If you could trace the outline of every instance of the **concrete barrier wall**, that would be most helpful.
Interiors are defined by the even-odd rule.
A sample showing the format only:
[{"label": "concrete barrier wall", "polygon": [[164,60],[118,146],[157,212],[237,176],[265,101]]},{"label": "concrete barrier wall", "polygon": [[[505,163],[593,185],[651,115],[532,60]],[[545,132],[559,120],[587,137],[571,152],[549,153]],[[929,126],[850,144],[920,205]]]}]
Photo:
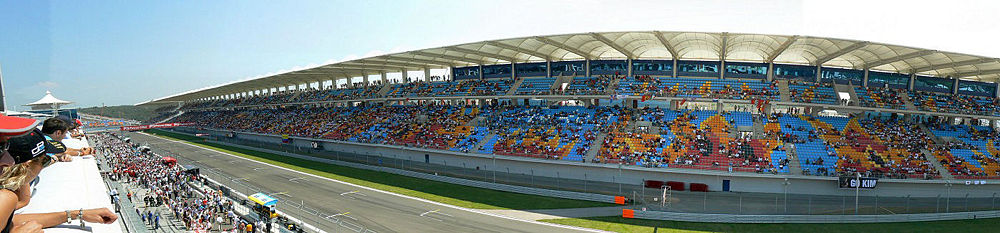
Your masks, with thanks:
[{"label": "concrete barrier wall", "polygon": [[721,214],[707,214],[634,210],[634,218],[642,219],[699,222],[740,223],[872,223],[895,222],[910,222],[971,219],[994,218],[1000,217],[1000,211],[988,211],[945,213],[913,214],[878,215],[743,215]]},{"label": "concrete barrier wall", "polygon": [[[630,185],[641,185],[644,180],[678,181],[688,183],[703,183],[708,185],[710,191],[722,191],[723,180],[729,180],[731,192],[769,193],[807,194],[814,195],[855,196],[855,189],[839,189],[836,177],[801,176],[797,175],[780,175],[687,169],[665,168],[648,168],[633,166],[619,166],[615,164],[599,164],[540,159],[511,156],[494,156],[485,154],[467,153],[375,144],[368,144],[293,137],[292,145],[302,148],[311,148],[311,142],[322,143],[323,150],[362,154],[407,160],[421,163],[425,162],[463,168],[476,168],[491,171],[538,176],[618,183]],[[984,185],[965,185],[965,181],[945,180],[924,180],[880,179],[876,190],[862,190],[859,196],[874,197],[949,197],[993,198],[1000,193],[1000,181],[990,180]],[[283,144],[281,136],[243,132],[234,132],[237,139],[278,145]],[[175,130],[191,133],[206,133],[219,137],[228,137],[229,131],[180,127]]]}]

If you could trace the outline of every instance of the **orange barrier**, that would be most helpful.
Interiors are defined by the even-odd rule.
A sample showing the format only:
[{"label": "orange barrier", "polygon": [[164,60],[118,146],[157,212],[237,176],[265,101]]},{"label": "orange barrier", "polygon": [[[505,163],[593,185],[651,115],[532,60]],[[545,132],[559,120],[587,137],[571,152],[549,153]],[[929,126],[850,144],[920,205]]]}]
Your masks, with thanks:
[{"label": "orange barrier", "polygon": [[624,205],[625,203],[625,197],[623,196],[615,196],[615,203],[620,205]]},{"label": "orange barrier", "polygon": [[623,212],[622,217],[625,218],[634,218],[634,210],[630,209],[623,209]]}]

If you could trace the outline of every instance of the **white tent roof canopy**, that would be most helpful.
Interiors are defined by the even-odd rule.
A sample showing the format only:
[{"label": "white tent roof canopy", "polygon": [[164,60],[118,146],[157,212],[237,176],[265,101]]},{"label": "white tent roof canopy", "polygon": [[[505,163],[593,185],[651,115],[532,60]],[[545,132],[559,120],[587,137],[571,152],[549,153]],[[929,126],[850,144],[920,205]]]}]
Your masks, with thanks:
[{"label": "white tent roof canopy", "polygon": [[37,101],[24,105],[27,106],[39,106],[62,105],[71,104],[72,102],[59,99],[54,97],[50,91],[46,91],[46,95]]},{"label": "white tent roof canopy", "polygon": [[794,35],[777,35],[732,33],[648,31],[630,31],[626,32],[596,32],[514,38],[485,41],[382,55],[341,62],[249,80],[235,82],[181,93],[137,104],[159,104],[183,101],[283,86],[343,79],[383,73],[453,67],[551,61],[587,60],[657,59],[662,60],[716,60],[769,63],[795,64],[856,69],[862,69],[990,82],[997,82],[1000,78],[1000,59],[987,57],[864,41]]}]

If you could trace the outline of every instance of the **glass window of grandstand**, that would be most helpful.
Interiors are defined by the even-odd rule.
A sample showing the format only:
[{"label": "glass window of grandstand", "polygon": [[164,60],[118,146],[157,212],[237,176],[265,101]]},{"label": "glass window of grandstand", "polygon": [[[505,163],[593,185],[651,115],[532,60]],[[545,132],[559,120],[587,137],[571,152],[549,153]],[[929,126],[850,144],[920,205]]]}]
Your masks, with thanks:
[{"label": "glass window of grandstand", "polygon": [[699,77],[711,77],[718,78],[720,74],[720,62],[716,61],[678,61],[678,76]]},{"label": "glass window of grandstand", "polygon": [[940,78],[925,76],[917,76],[914,81],[914,90],[919,91],[933,92],[946,93],[951,93],[954,82],[953,80],[944,78]]},{"label": "glass window of grandstand", "polygon": [[522,63],[514,65],[517,77],[543,77],[547,76],[548,69],[546,63]]},{"label": "glass window of grandstand", "polygon": [[725,78],[744,78],[763,79],[767,77],[768,68],[767,64],[759,63],[752,63],[730,62],[725,63]]},{"label": "glass window of grandstand", "polygon": [[823,67],[821,73],[821,82],[828,83],[832,83],[848,85],[861,85],[863,80],[864,71],[860,70],[845,69],[835,68],[831,68]]},{"label": "glass window of grandstand", "polygon": [[497,65],[483,66],[483,78],[493,78],[510,77],[512,72],[510,64],[505,65]]},{"label": "glass window of grandstand", "polygon": [[627,62],[623,60],[595,60],[590,62],[590,73],[592,76],[605,75],[623,75],[627,73]]},{"label": "glass window of grandstand", "polygon": [[909,75],[905,74],[869,71],[868,84],[867,82],[868,87],[884,88],[908,89],[909,83]]},{"label": "glass window of grandstand", "polygon": [[585,74],[585,61],[564,61],[562,62],[552,62],[551,75],[554,76],[576,76]]},{"label": "glass window of grandstand", "polygon": [[666,76],[672,76],[673,64],[673,60],[633,60],[632,65],[632,73],[635,75],[643,75]]},{"label": "glass window of grandstand", "polygon": [[779,64],[774,64],[774,77],[780,79],[788,79],[813,82],[816,76],[816,67],[812,66],[793,65]]}]

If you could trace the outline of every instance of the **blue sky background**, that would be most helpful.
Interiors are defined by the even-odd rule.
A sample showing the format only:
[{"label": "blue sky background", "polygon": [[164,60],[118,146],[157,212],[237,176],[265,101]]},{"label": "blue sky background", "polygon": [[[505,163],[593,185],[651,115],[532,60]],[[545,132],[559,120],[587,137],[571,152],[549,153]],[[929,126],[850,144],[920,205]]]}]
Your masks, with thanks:
[{"label": "blue sky background", "polygon": [[77,102],[76,107],[131,104],[190,90],[282,71],[378,54],[492,39],[537,35],[599,31],[645,30],[771,33],[811,35],[866,40],[1000,57],[1000,48],[989,43],[997,39],[1000,7],[991,2],[959,3],[880,2],[868,7],[858,7],[863,1],[686,1],[250,1],[29,1],[0,0],[0,60],[8,105],[23,111],[22,105],[38,99],[49,89],[59,98]]}]

